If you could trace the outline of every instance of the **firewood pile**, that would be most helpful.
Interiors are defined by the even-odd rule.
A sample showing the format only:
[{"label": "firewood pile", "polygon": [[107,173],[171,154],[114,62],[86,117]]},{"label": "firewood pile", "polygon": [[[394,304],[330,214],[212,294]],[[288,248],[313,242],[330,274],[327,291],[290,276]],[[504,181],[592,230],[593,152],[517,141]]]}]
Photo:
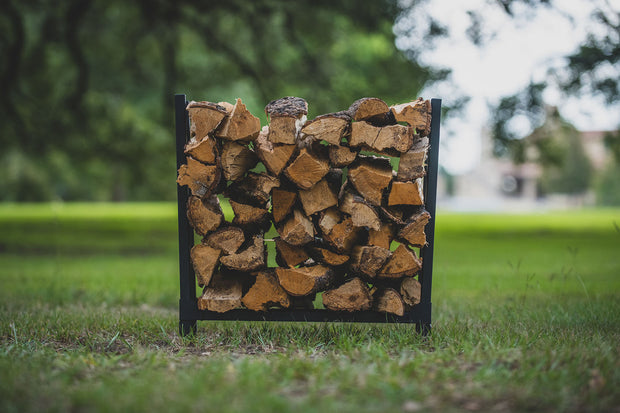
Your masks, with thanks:
[{"label": "firewood pile", "polygon": [[[420,284],[416,278],[423,265],[415,250],[426,244],[425,226],[431,216],[424,208],[423,183],[429,140],[431,113],[430,101],[421,99],[390,107],[378,98],[363,98],[353,103],[347,110],[307,119],[308,106],[305,100],[297,97],[286,97],[271,102],[264,108],[270,123],[261,128],[260,120],[251,114],[239,98],[235,104],[191,101],[188,105],[191,139],[185,147],[187,162],[179,168],[177,184],[189,186],[191,193],[187,206],[188,221],[203,241],[191,248],[191,259],[199,286],[205,287],[197,302],[200,309],[221,312],[243,307],[256,311],[268,311],[273,308],[312,309],[319,296],[325,309],[337,311],[371,310],[402,315],[420,301]],[[274,243],[276,268],[268,268],[266,241]],[[230,222],[225,220],[220,201],[230,203],[234,216]],[[271,240],[264,237],[273,226],[277,232]]]}]

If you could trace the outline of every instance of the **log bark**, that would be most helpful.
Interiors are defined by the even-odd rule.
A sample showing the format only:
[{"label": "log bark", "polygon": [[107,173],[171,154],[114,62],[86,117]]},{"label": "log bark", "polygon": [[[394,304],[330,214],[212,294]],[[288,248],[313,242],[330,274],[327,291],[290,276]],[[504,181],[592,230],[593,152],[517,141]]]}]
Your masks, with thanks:
[{"label": "log bark", "polygon": [[430,133],[431,113],[431,104],[429,100],[425,100],[419,98],[415,101],[401,104],[390,107],[396,121],[401,122],[405,122],[412,127],[416,129],[421,136],[426,136]]},{"label": "log bark", "polygon": [[299,247],[289,244],[283,240],[279,237],[275,237],[274,239],[276,251],[276,262],[279,266],[284,267],[288,267],[292,268],[304,262],[310,258],[308,254],[304,248]]},{"label": "log bark", "polygon": [[370,278],[375,278],[377,274],[391,255],[390,250],[375,246],[355,246],[353,249],[349,265],[352,271],[359,274],[362,274]]},{"label": "log bark", "polygon": [[218,197],[214,195],[205,199],[201,199],[195,196],[189,196],[187,207],[187,216],[190,224],[198,235],[203,236],[215,230],[221,225],[224,220],[224,215],[220,206]]},{"label": "log bark", "polygon": [[347,112],[351,116],[352,120],[357,121],[367,120],[372,121],[384,122],[386,115],[390,112],[390,108],[388,106],[383,100],[376,98],[362,98],[355,101],[349,108]]},{"label": "log bark", "polygon": [[318,212],[338,204],[338,200],[327,181],[324,179],[316,183],[310,190],[300,190],[299,195],[304,211],[308,217]]},{"label": "log bark", "polygon": [[268,138],[272,143],[293,144],[297,143],[297,137],[302,125],[305,123],[307,112],[307,102],[303,99],[295,97],[286,97],[271,102],[265,107],[265,111],[270,120]]},{"label": "log bark", "polygon": [[401,205],[413,205],[415,206],[424,205],[422,183],[421,179],[409,182],[405,182],[393,181],[389,194],[388,201],[388,206]]},{"label": "log bark", "polygon": [[224,178],[228,181],[236,181],[242,178],[248,170],[252,169],[257,164],[258,160],[256,154],[246,146],[230,141],[223,141],[222,150],[220,161],[221,168]]},{"label": "log bark", "polygon": [[406,276],[413,276],[421,269],[422,265],[421,261],[416,256],[415,252],[406,247],[405,245],[401,244],[395,250],[377,275],[377,278],[384,279],[394,279]]},{"label": "log bark", "polygon": [[275,144],[269,141],[267,137],[269,129],[269,126],[264,126],[256,141],[256,153],[270,173],[276,176],[279,176],[290,160],[296,149],[296,145]]},{"label": "log bark", "polygon": [[209,285],[214,271],[219,263],[219,258],[222,252],[220,249],[214,248],[204,244],[197,244],[190,250],[190,255],[197,281],[200,287]]},{"label": "log bark", "polygon": [[426,225],[431,217],[427,211],[423,210],[415,214],[407,220],[404,227],[398,232],[398,237],[407,241],[411,246],[418,247],[422,247],[426,245],[426,235],[424,231]]},{"label": "log bark", "polygon": [[295,209],[292,216],[281,227],[278,232],[283,240],[292,245],[299,246],[304,245],[314,240],[314,227],[311,221],[304,215],[299,210]]},{"label": "log bark", "polygon": [[233,254],[221,257],[220,262],[229,269],[246,272],[259,270],[264,267],[266,262],[264,240],[262,234],[258,235],[255,235],[252,240],[250,245],[245,249]]},{"label": "log bark", "polygon": [[204,101],[200,102],[190,101],[186,108],[189,114],[190,122],[190,136],[195,137],[196,141],[200,141],[218,127],[227,115],[227,111],[225,107],[215,103]]},{"label": "log bark", "polygon": [[306,148],[302,148],[297,156],[290,165],[286,168],[284,172],[289,179],[293,182],[301,189],[308,190],[323,178],[329,171],[329,165],[328,161],[319,155],[312,153]]},{"label": "log bark", "polygon": [[381,201],[383,196],[383,192],[388,186],[392,178],[392,168],[388,158],[363,157],[357,165],[349,169],[349,179],[357,191],[370,203],[377,206],[381,205]]},{"label": "log bark", "polygon": [[352,249],[354,245],[358,243],[363,233],[363,229],[359,227],[354,226],[351,218],[347,217],[343,221],[338,223],[333,226],[329,233],[323,233],[323,237],[326,242],[338,252],[346,254]]},{"label": "log bark", "polygon": [[387,222],[381,222],[379,230],[369,229],[368,240],[368,245],[381,247],[386,249],[390,249],[390,245],[395,235],[395,231],[394,227],[391,223]]},{"label": "log bark", "polygon": [[381,127],[376,127],[365,121],[352,123],[351,135],[349,139],[349,145],[352,147],[358,147],[363,146],[373,151],[380,152],[391,149],[393,149],[401,153],[407,152],[411,147],[413,143],[413,133],[412,128],[401,125],[392,125]]},{"label": "log bark", "polygon": [[369,290],[366,284],[361,279],[356,277],[345,283],[339,287],[325,292],[322,296],[323,304],[327,309],[335,311],[347,311],[351,312],[356,311],[362,311],[370,309],[372,305],[372,298]]},{"label": "log bark", "polygon": [[201,310],[208,310],[223,313],[241,306],[242,292],[242,283],[236,280],[218,278],[214,279],[210,286],[205,287],[201,296],[198,300],[198,308]]},{"label": "log bark", "polygon": [[234,217],[232,221],[233,225],[263,227],[270,221],[270,214],[268,209],[256,207],[251,205],[238,203],[232,200],[229,201],[234,213]]},{"label": "log bark", "polygon": [[200,141],[193,139],[185,145],[184,153],[189,156],[198,161],[205,164],[216,164],[218,155],[216,139],[207,135]]},{"label": "log bark", "polygon": [[233,141],[253,141],[258,135],[261,129],[260,120],[249,112],[246,107],[242,102],[241,99],[237,99],[235,104],[229,116],[225,118],[221,125],[216,132],[216,136],[225,139]]},{"label": "log bark", "polygon": [[379,230],[381,223],[378,213],[372,206],[365,202],[363,198],[345,190],[339,207],[342,212],[350,215],[354,226],[359,227],[366,227],[375,230]]},{"label": "log bark", "polygon": [[265,207],[270,198],[270,194],[273,188],[280,186],[280,181],[276,178],[264,173],[260,173],[248,172],[246,176],[241,180],[235,182],[229,186],[225,193],[231,198],[239,202],[246,203],[262,207]]},{"label": "log bark", "polygon": [[319,116],[310,121],[307,121],[301,129],[301,132],[307,135],[312,136],[318,141],[323,140],[332,145],[340,145],[341,141],[347,130],[350,123],[351,119],[347,114],[341,112],[339,113],[332,113]]},{"label": "log bark", "polygon": [[344,264],[348,262],[350,258],[348,255],[340,254],[333,252],[326,248],[318,247],[313,247],[309,249],[312,256],[316,261],[329,266],[339,266]]},{"label": "log bark", "polygon": [[277,188],[272,189],[272,212],[273,218],[275,223],[279,223],[290,214],[297,198],[297,193],[283,189]]},{"label": "log bark", "polygon": [[327,289],[333,281],[334,277],[334,272],[328,267],[321,265],[296,268],[277,268],[275,269],[280,285],[290,294],[294,296],[306,296]]},{"label": "log bark", "polygon": [[221,228],[205,237],[202,242],[210,247],[220,249],[224,255],[235,254],[245,241],[245,236],[243,230],[237,227],[230,226]]},{"label": "log bark", "polygon": [[420,303],[421,297],[421,285],[418,280],[412,277],[405,277],[401,283],[400,289],[400,293],[404,302],[409,305],[412,306]]},{"label": "log bark", "polygon": [[256,281],[243,297],[242,302],[245,307],[254,311],[267,311],[272,307],[288,308],[291,303],[288,295],[284,289],[279,285],[277,278],[273,272],[266,270],[256,273]]},{"label": "log bark", "polygon": [[386,288],[384,289],[377,289],[373,294],[373,309],[378,312],[396,314],[394,315],[403,316],[405,312],[408,309],[400,294],[395,290],[391,288]]},{"label": "log bark", "polygon": [[357,151],[350,148],[346,146],[337,146],[333,145],[329,147],[329,156],[330,162],[333,167],[341,168],[349,165],[356,159],[357,155]]},{"label": "log bark", "polygon": [[190,157],[187,157],[187,164],[184,164],[179,168],[178,173],[177,183],[182,186],[188,186],[190,189],[192,194],[201,198],[209,196],[219,182],[220,178],[220,169],[215,165],[206,165]]},{"label": "log bark", "polygon": [[426,175],[426,161],[429,144],[429,138],[421,138],[413,141],[415,142],[410,150],[400,156],[397,179],[401,181],[411,181],[422,177]]}]

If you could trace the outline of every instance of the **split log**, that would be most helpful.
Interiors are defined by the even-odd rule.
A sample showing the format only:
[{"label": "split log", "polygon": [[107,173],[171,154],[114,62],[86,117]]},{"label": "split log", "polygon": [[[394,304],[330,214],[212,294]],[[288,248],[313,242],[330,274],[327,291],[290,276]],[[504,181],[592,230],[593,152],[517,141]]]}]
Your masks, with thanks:
[{"label": "split log", "polygon": [[409,182],[404,182],[394,181],[390,189],[388,200],[388,206],[399,205],[416,205],[414,206],[424,205],[422,183],[421,179]]},{"label": "split log", "polygon": [[202,241],[205,245],[222,250],[224,255],[228,255],[236,253],[241,246],[245,241],[245,236],[243,230],[237,227],[229,226],[220,229],[206,236]]},{"label": "split log", "polygon": [[411,181],[422,177],[426,175],[426,161],[429,144],[429,138],[421,138],[414,141],[412,148],[407,152],[400,156],[397,179],[401,181]]},{"label": "split log", "polygon": [[388,158],[367,157],[363,157],[357,165],[349,169],[349,179],[357,191],[369,202],[374,205],[381,205],[383,193],[391,181],[392,177],[392,168]]},{"label": "split log", "polygon": [[292,210],[297,197],[297,193],[283,189],[277,188],[272,189],[272,213],[275,224],[281,222]]},{"label": "split log", "polygon": [[319,116],[312,120],[306,122],[304,126],[301,128],[301,132],[307,135],[312,136],[318,141],[323,140],[332,145],[340,145],[342,139],[346,132],[351,121],[350,116],[343,112],[339,112],[337,113],[332,113]]},{"label": "split log", "polygon": [[271,102],[265,107],[265,111],[268,116],[270,121],[268,138],[272,143],[295,144],[297,140],[297,136],[300,129],[305,122],[308,108],[307,103],[304,99],[295,97],[285,97]]},{"label": "split log", "polygon": [[401,104],[390,107],[390,109],[393,114],[396,121],[400,122],[404,122],[416,129],[421,136],[426,136],[430,133],[431,113],[431,104],[429,100],[425,100],[419,98],[415,101]]},{"label": "split log", "polygon": [[413,133],[412,128],[401,125],[392,125],[381,127],[376,127],[366,122],[354,122],[352,125],[351,135],[349,139],[349,146],[354,147],[363,146],[377,152],[381,152],[389,149],[393,149],[401,153],[407,152],[411,147],[413,143]]},{"label": "split log", "polygon": [[307,216],[313,215],[315,213],[321,211],[338,204],[338,200],[327,181],[324,179],[316,183],[310,190],[300,190],[299,195],[303,208]]},{"label": "split log", "polygon": [[352,163],[356,159],[357,155],[357,151],[353,150],[346,146],[337,146],[333,145],[329,147],[329,157],[331,165],[335,167],[345,167]]},{"label": "split log", "polygon": [[348,262],[350,258],[348,255],[340,254],[333,252],[326,248],[318,247],[310,247],[310,252],[313,258],[317,261],[326,265],[333,266],[339,266],[344,264]]},{"label": "split log", "polygon": [[198,300],[198,308],[201,310],[208,310],[223,313],[241,306],[242,292],[242,284],[239,280],[225,279],[220,277],[212,281],[211,285],[204,288],[203,293]]},{"label": "split log", "polygon": [[209,195],[217,185],[220,179],[220,169],[215,165],[206,165],[190,157],[187,157],[187,164],[182,164],[178,171],[178,177],[176,182],[181,186],[188,186],[190,189],[192,194],[201,198]]},{"label": "split log", "polygon": [[269,172],[278,177],[293,155],[296,149],[296,145],[274,144],[267,139],[269,128],[270,127],[264,126],[256,141],[256,153],[263,163]]},{"label": "split log", "polygon": [[205,101],[200,102],[190,101],[186,108],[189,114],[190,122],[190,132],[191,136],[195,137],[196,141],[200,141],[204,138],[220,125],[226,116],[227,112],[226,108],[218,104]]},{"label": "split log", "polygon": [[235,182],[229,186],[225,193],[232,199],[239,201],[237,202],[247,203],[263,207],[266,205],[270,198],[270,194],[273,188],[280,186],[280,180],[265,173],[260,173],[248,172],[246,176],[241,180]]},{"label": "split log", "polygon": [[377,289],[373,294],[373,309],[378,312],[396,314],[394,315],[403,316],[408,309],[400,294],[395,290],[391,288],[386,288],[384,289]]},{"label": "split log", "polygon": [[230,141],[225,141],[222,146],[222,151],[220,159],[221,168],[224,178],[228,181],[236,181],[242,178],[248,170],[252,169],[257,164],[258,160],[256,154],[246,146]]},{"label": "split log", "polygon": [[187,216],[190,224],[198,235],[205,236],[206,234],[215,230],[221,225],[224,220],[224,215],[219,203],[219,199],[214,194],[213,196],[203,199],[201,199],[195,196],[190,196],[188,200],[187,209]]},{"label": "split log", "polygon": [[329,164],[327,160],[320,156],[311,152],[306,147],[300,150],[298,155],[288,167],[284,171],[287,177],[300,188],[306,190],[311,188],[325,176],[329,171]]},{"label": "split log", "polygon": [[314,227],[311,221],[297,209],[295,209],[292,217],[288,219],[278,231],[278,232],[283,240],[288,243],[296,246],[300,246],[308,243],[314,240]]},{"label": "split log", "polygon": [[375,246],[355,246],[353,249],[349,265],[352,271],[359,274],[362,274],[370,278],[374,278],[382,267],[383,267],[387,259],[392,255],[390,250]]},{"label": "split log", "polygon": [[421,285],[419,281],[412,277],[405,277],[401,283],[400,289],[400,293],[404,302],[409,305],[412,306],[420,303],[421,297]]},{"label": "split log", "polygon": [[198,284],[202,287],[209,285],[214,271],[219,262],[219,258],[222,252],[220,249],[214,248],[204,244],[198,244],[191,248],[190,254],[191,259]]},{"label": "split log", "polygon": [[398,237],[407,241],[411,246],[418,247],[422,247],[426,245],[426,235],[424,231],[426,225],[431,217],[427,211],[423,210],[409,218],[402,229],[398,232]]},{"label": "split log", "polygon": [[335,275],[333,271],[328,267],[321,265],[316,265],[312,266],[295,268],[276,268],[275,271],[281,286],[290,294],[294,296],[304,296],[325,290],[332,284]]},{"label": "split log", "polygon": [[406,246],[401,243],[392,254],[383,267],[377,274],[377,278],[387,278],[392,279],[415,275],[422,267],[422,263],[416,256],[415,252],[406,247]]},{"label": "split log", "polygon": [[258,135],[261,129],[260,120],[249,112],[246,107],[242,102],[241,99],[237,99],[235,104],[229,116],[225,118],[220,127],[216,132],[216,136],[225,139],[233,141],[253,141]]},{"label": "split log", "polygon": [[253,285],[243,297],[242,302],[245,307],[254,311],[266,311],[275,306],[284,308],[288,308],[291,303],[288,295],[284,289],[279,284],[276,277],[272,271],[262,271],[256,274],[256,281]]},{"label": "split log", "polygon": [[380,229],[381,222],[376,210],[361,197],[353,194],[349,191],[345,191],[344,195],[339,207],[342,212],[350,215],[354,226],[359,227],[367,227],[376,230]]},{"label": "split log", "polygon": [[327,309],[335,311],[361,311],[370,309],[372,304],[372,297],[367,285],[359,278],[356,277],[345,283],[339,287],[325,292],[322,296],[323,304]]},{"label": "split log", "polygon": [[306,261],[310,257],[304,248],[299,247],[289,244],[283,240],[279,237],[275,237],[274,239],[276,251],[276,262],[279,266],[284,267],[294,267]]},{"label": "split log", "polygon": [[320,230],[323,235],[329,234],[333,228],[335,226],[342,221],[342,216],[339,210],[335,208],[329,208],[324,211],[320,214],[320,218],[318,224]]},{"label": "split log", "polygon": [[187,156],[190,156],[196,160],[202,163],[209,164],[215,164],[217,161],[217,143],[215,138],[208,136],[199,141],[195,139],[190,140],[185,147],[184,152]]},{"label": "split log", "polygon": [[381,222],[379,230],[369,229],[368,240],[368,245],[377,246],[387,249],[390,249],[390,245],[395,236],[395,232],[394,228],[392,224],[387,222]]},{"label": "split log", "polygon": [[261,208],[246,204],[238,203],[232,200],[229,201],[234,213],[234,217],[232,221],[233,225],[246,226],[252,226],[263,227],[270,219],[270,214],[268,209]]},{"label": "split log", "polygon": [[329,233],[323,233],[324,240],[339,253],[347,253],[352,249],[354,245],[358,243],[363,232],[362,228],[354,226],[351,218],[347,216],[347,218],[333,226]]},{"label": "split log", "polygon": [[347,112],[355,122],[364,120],[373,121],[384,122],[387,114],[391,111],[388,105],[383,100],[376,98],[362,98],[355,101],[349,108]]},{"label": "split log", "polygon": [[265,266],[266,259],[265,255],[266,255],[263,236],[261,234],[253,236],[252,243],[247,248],[238,252],[237,253],[221,257],[220,262],[229,269],[246,272],[258,270]]}]

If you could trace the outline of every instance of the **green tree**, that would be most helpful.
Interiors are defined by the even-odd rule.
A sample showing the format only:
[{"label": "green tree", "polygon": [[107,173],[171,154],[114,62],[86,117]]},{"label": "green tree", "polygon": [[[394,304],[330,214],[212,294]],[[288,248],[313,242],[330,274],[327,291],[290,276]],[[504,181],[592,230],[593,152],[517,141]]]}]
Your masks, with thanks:
[{"label": "green tree", "polygon": [[398,10],[391,1],[320,1],[310,2],[272,0],[211,2],[180,0],[176,2],[140,0],[136,2],[92,0],[7,0],[0,3],[0,83],[4,94],[0,95],[0,174],[10,178],[0,183],[0,200],[82,199],[171,199],[175,196],[172,109],[172,93],[185,92],[190,99],[220,101],[242,97],[252,112],[261,116],[266,102],[289,94],[308,99],[310,116],[343,109],[361,96],[379,96],[391,103],[413,99],[433,72],[411,61],[395,48],[392,24]]}]

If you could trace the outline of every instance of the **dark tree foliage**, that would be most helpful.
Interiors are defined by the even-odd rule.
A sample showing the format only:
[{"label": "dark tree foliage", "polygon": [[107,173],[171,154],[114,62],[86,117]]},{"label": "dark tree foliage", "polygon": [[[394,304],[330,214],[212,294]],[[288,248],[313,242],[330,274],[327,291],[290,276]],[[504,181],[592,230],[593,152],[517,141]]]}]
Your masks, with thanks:
[{"label": "dark tree foliage", "polygon": [[172,94],[185,91],[192,99],[227,100],[242,97],[252,112],[260,116],[267,101],[287,95],[303,96],[310,103],[310,116],[347,108],[351,102],[362,96],[379,96],[391,103],[413,99],[432,72],[412,62],[395,48],[391,29],[397,10],[392,1],[338,1],[234,0],[225,2],[144,0],[129,2],[114,0],[68,0],[56,2],[41,0],[6,0],[0,3],[0,80],[3,92],[0,96],[0,173],[7,178],[0,183],[0,199],[22,200],[69,199],[171,199],[174,195],[174,163],[172,127]]}]

